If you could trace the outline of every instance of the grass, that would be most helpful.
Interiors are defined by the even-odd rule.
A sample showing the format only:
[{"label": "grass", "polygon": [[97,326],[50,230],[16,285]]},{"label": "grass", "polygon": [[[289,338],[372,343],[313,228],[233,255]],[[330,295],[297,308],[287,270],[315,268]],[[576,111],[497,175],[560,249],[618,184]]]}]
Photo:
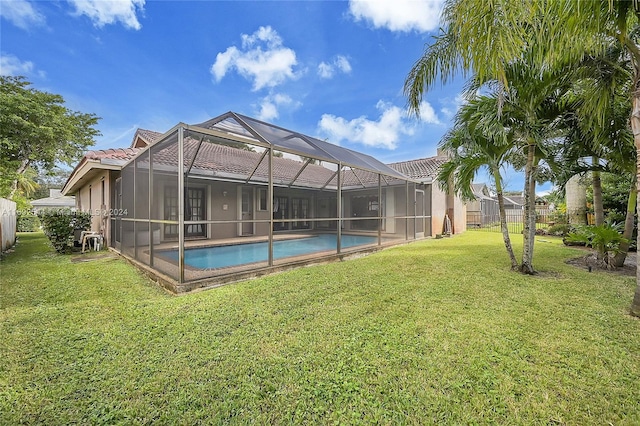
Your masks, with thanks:
[{"label": "grass", "polygon": [[563,262],[582,253],[546,236],[537,243],[534,262],[541,275],[530,277],[510,272],[500,233],[470,232],[453,238],[430,240],[386,250],[357,260],[305,268],[181,297],[168,296],[122,260],[109,258],[73,264],[70,256],[55,255],[41,234],[20,234],[17,250],[0,263],[0,424],[273,424],[296,423],[391,424],[595,424],[640,425],[640,321],[627,315],[636,279],[603,272],[588,273]]}]

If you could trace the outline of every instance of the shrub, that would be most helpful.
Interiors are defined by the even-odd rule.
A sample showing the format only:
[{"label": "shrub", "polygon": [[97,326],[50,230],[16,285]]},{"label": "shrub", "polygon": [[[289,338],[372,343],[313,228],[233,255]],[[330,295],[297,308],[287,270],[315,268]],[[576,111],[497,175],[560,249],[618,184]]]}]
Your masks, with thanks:
[{"label": "shrub", "polygon": [[38,218],[35,214],[19,214],[17,217],[17,232],[33,232],[38,231],[40,226],[40,222]]},{"label": "shrub", "polygon": [[614,256],[619,252],[620,244],[629,241],[621,235],[621,226],[617,224],[612,224],[607,223],[597,226],[581,226],[567,236],[567,241],[572,242],[582,243],[593,248],[597,254],[597,260],[600,266],[607,268],[614,268]]},{"label": "shrub", "polygon": [[547,229],[547,233],[548,235],[557,236],[561,236],[563,237],[569,234],[572,230],[572,226],[568,224],[563,223],[559,223],[552,226],[551,226]]},{"label": "shrub", "polygon": [[91,222],[91,217],[90,213],[80,212],[75,212],[68,209],[58,209],[54,210],[44,210],[39,212],[38,217],[41,221],[44,232],[51,242],[55,250],[60,253],[66,253],[70,251],[73,244],[75,230],[89,230]]}]

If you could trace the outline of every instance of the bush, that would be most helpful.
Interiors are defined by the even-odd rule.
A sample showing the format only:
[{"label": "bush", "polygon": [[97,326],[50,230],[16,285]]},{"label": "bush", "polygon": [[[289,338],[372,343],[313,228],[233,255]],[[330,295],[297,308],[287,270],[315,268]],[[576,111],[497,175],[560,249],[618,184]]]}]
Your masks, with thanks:
[{"label": "bush", "polygon": [[59,253],[66,253],[70,252],[73,245],[75,230],[89,230],[91,222],[91,217],[90,213],[80,212],[75,212],[68,209],[58,209],[54,210],[43,210],[38,213],[38,217],[42,225],[45,234],[51,242],[55,250]]},{"label": "bush", "polygon": [[547,230],[547,234],[550,235],[555,236],[559,236],[563,237],[569,234],[572,230],[572,226],[568,224],[560,223],[549,227]]},{"label": "bush", "polygon": [[566,237],[567,241],[577,243],[583,243],[587,246],[591,247],[596,251],[598,264],[603,267],[608,268],[614,267],[614,256],[621,251],[619,249],[622,242],[630,242],[622,236],[620,224],[612,224],[606,223],[598,226],[580,226]]},{"label": "bush", "polygon": [[40,226],[40,222],[37,216],[33,214],[19,214],[17,217],[17,232],[33,232],[38,231]]}]

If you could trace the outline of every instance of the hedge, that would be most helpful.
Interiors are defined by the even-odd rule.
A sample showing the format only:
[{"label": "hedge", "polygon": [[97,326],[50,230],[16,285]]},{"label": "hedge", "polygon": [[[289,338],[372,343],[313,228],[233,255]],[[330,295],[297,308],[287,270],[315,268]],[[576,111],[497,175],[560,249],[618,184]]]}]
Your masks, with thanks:
[{"label": "hedge", "polygon": [[17,216],[17,232],[34,232],[39,230],[40,226],[40,222],[38,218],[35,214],[25,214]]},{"label": "hedge", "polygon": [[69,253],[73,247],[74,235],[75,230],[89,230],[91,223],[91,217],[90,213],[80,212],[73,211],[69,209],[48,209],[38,212],[38,217],[42,225],[45,234],[51,242],[55,250],[60,253]]}]

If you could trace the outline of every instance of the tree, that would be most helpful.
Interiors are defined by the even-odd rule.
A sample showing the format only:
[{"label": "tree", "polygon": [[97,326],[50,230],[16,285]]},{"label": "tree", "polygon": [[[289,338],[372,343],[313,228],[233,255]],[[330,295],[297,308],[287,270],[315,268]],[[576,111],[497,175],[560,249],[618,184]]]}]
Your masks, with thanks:
[{"label": "tree", "polygon": [[[629,95],[637,78],[637,65],[629,46],[637,44],[640,28],[637,23],[637,12],[630,11],[628,2],[610,2],[616,10],[636,23],[627,27],[631,29],[626,32],[626,23],[616,30],[619,24],[611,21],[603,25],[613,11],[608,5],[593,2],[586,7],[597,9],[590,12],[601,18],[600,24],[590,27],[591,35],[582,34],[583,40],[574,54],[578,59],[574,73],[576,83],[573,88],[574,109],[564,116],[564,120],[568,129],[567,142],[561,153],[558,169],[567,174],[591,172],[593,177],[593,201],[596,225],[604,223],[604,199],[607,194],[600,189],[600,174],[613,173],[620,176],[628,176],[627,197],[619,211],[625,211],[623,241],[615,257],[615,266],[623,266],[634,228],[637,192],[634,174],[636,170],[636,150],[629,122],[632,104]],[[571,25],[578,11],[570,8],[572,13],[563,18],[569,21],[565,25]],[[567,180],[565,176],[560,178],[561,183]],[[563,3],[553,3],[558,7]],[[588,156],[592,161],[585,161]],[[623,44],[620,37],[626,40]]]},{"label": "tree", "polygon": [[[629,98],[632,106],[630,117],[630,123],[637,155],[636,175],[640,174],[640,48],[631,30],[640,22],[640,2],[625,0],[610,0],[606,2],[583,1],[579,2],[563,1],[554,2],[548,11],[556,16],[556,22],[564,27],[565,31],[555,43],[562,44],[562,52],[555,53],[560,57],[578,57],[584,55],[584,51],[604,51],[606,47],[600,41],[604,39],[616,41],[628,57],[631,65]],[[640,265],[638,265],[638,275],[636,289],[630,310],[632,315],[640,317]],[[636,189],[640,189],[640,179],[636,179]],[[640,203],[639,197],[636,203]]]},{"label": "tree", "polygon": [[3,175],[4,186],[2,195],[12,199],[18,190],[19,183],[30,168],[46,171],[53,170],[57,163],[65,163],[70,165],[80,157],[85,150],[94,143],[93,138],[101,134],[94,127],[99,120],[95,115],[73,111],[65,107],[62,96],[41,91],[35,89],[22,77],[0,76],[0,169]]},{"label": "tree", "polygon": [[35,179],[38,185],[38,187],[32,197],[34,199],[38,199],[48,197],[50,193],[50,189],[62,189],[72,171],[59,168],[54,168],[53,170],[39,174]]},{"label": "tree", "polygon": [[[508,88],[509,82],[504,71],[507,65],[521,56],[529,46],[535,46],[534,60],[542,67],[554,68],[562,64],[580,61],[588,53],[604,53],[612,41],[616,41],[628,57],[631,65],[629,98],[632,108],[629,118],[636,151],[636,175],[640,175],[640,47],[630,30],[640,22],[640,2],[635,0],[582,1],[566,0],[541,0],[528,2],[468,0],[448,0],[443,8],[442,19],[444,28],[433,44],[427,47],[424,54],[415,64],[405,82],[405,93],[409,99],[409,108],[416,113],[422,100],[422,94],[438,80],[445,83],[461,70],[466,73],[473,71],[480,79],[495,78]],[[636,289],[631,308],[632,315],[640,316],[640,265],[638,265],[638,276]],[[601,104],[595,115],[603,123],[606,119],[606,114],[598,114],[605,105]],[[640,179],[636,179],[636,189],[640,189]]]},{"label": "tree", "polygon": [[464,105],[456,116],[454,128],[446,134],[440,142],[440,147],[449,153],[449,160],[443,164],[438,175],[438,180],[442,188],[448,191],[450,187],[449,182],[453,182],[453,190],[465,200],[471,200],[475,198],[472,189],[472,183],[480,169],[484,167],[488,168],[494,181],[498,200],[501,229],[506,250],[510,260],[512,269],[516,270],[519,265],[514,254],[507,225],[503,186],[503,179],[500,170],[508,161],[508,157],[513,154],[513,146],[509,141],[504,139],[504,129],[495,127],[487,117],[495,114],[497,101],[496,97],[481,96]]},{"label": "tree", "polygon": [[[535,233],[535,194],[536,172],[542,151],[540,144],[546,133],[545,127],[550,121],[540,122],[541,107],[549,106],[549,96],[554,94],[556,84],[563,75],[558,69],[547,66],[546,58],[549,54],[549,41],[565,30],[549,23],[553,17],[547,13],[546,1],[530,2],[515,2],[508,0],[499,0],[488,2],[481,0],[448,0],[444,6],[441,20],[444,28],[431,45],[427,46],[423,55],[413,66],[405,81],[404,92],[408,99],[409,110],[418,114],[424,92],[433,86],[438,80],[444,84],[462,71],[465,76],[473,72],[475,88],[491,83],[498,100],[498,113],[511,101],[519,113],[517,121],[519,135],[513,141],[519,143],[526,157],[525,167],[525,228],[523,234],[523,255],[520,267],[523,273],[533,274],[533,249]],[[520,83],[514,86],[514,78]]]}]

